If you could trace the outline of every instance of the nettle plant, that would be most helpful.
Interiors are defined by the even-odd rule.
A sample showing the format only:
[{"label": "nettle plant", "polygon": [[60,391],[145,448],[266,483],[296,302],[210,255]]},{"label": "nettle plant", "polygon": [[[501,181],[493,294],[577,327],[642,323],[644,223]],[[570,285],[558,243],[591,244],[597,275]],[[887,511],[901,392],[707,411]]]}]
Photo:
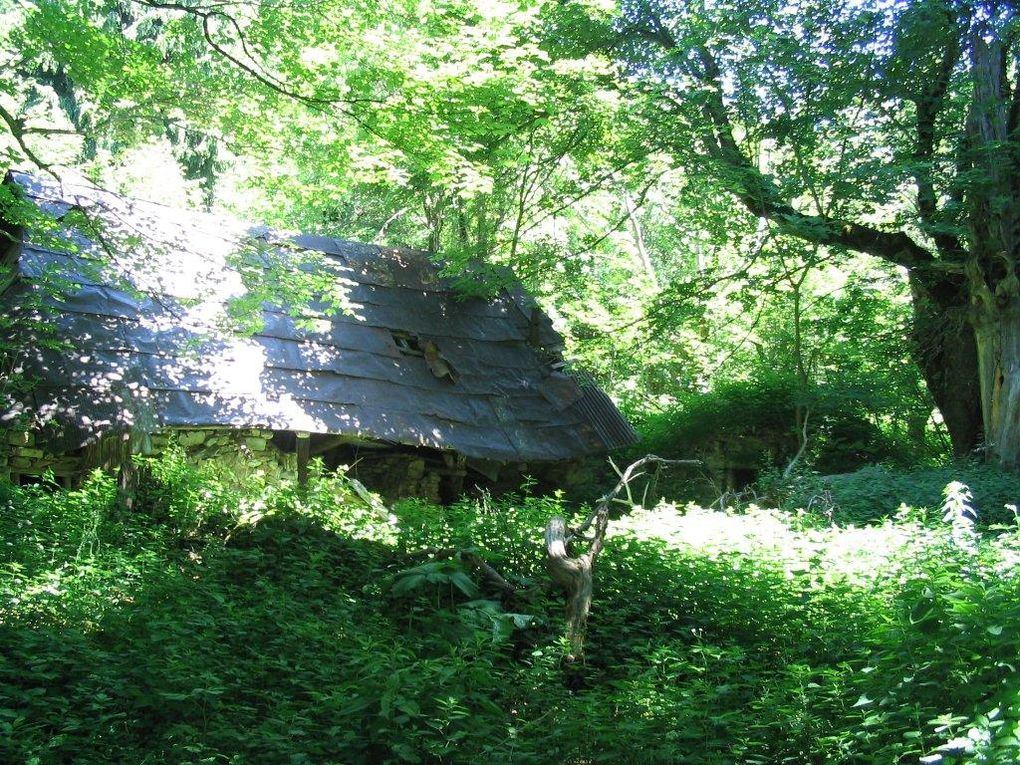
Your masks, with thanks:
[{"label": "nettle plant", "polygon": [[975,528],[977,513],[972,504],[973,496],[967,485],[957,480],[947,484],[943,492],[944,500],[942,506],[943,516],[942,521],[950,523],[952,531],[952,538],[956,545],[962,549],[971,552],[976,552],[977,534]]}]

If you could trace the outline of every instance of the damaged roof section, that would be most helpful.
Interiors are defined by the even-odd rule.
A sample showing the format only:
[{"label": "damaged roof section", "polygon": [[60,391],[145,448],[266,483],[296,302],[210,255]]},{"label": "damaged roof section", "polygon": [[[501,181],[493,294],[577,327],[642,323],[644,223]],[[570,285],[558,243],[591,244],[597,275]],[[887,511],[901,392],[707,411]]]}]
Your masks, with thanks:
[{"label": "damaged roof section", "polygon": [[15,255],[15,278],[0,297],[3,311],[15,318],[14,331],[4,342],[14,347],[13,369],[33,382],[28,392],[5,404],[4,421],[25,419],[52,451],[77,449],[107,434],[178,427],[225,426],[333,434],[461,452],[470,457],[508,462],[549,461],[600,453],[636,441],[636,434],[592,380],[567,373],[557,353],[560,340],[549,320],[522,290],[502,291],[491,299],[459,297],[427,253],[352,243],[319,236],[289,236],[225,218],[126,199],[86,185],[60,183],[13,172],[5,180],[50,217],[66,221],[62,245],[51,236],[25,234]]}]

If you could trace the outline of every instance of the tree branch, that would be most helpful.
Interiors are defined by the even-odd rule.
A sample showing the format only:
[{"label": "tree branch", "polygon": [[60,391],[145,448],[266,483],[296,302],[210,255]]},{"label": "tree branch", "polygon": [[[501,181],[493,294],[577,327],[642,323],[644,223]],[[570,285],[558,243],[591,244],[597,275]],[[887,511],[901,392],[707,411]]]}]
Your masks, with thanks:
[{"label": "tree branch", "polygon": [[42,170],[49,171],[51,166],[45,162],[27,145],[24,137],[28,131],[25,127],[23,118],[16,117],[0,105],[0,118],[7,126],[9,131],[17,143],[24,155],[34,164]]},{"label": "tree branch", "polygon": [[942,257],[948,260],[962,260],[967,254],[958,236],[936,230],[940,218],[933,178],[933,165],[936,141],[936,121],[943,108],[953,72],[962,54],[962,46],[958,37],[953,37],[944,50],[935,79],[915,101],[917,117],[913,173],[917,191],[916,197],[920,218]]},{"label": "tree branch", "polygon": [[[732,124],[723,99],[724,88],[722,74],[714,55],[705,45],[698,45],[689,50],[694,60],[686,66],[687,72],[704,86],[702,112],[708,124],[702,139],[709,157],[724,168],[733,182],[731,190],[750,213],[775,224],[781,232],[815,244],[852,250],[877,257],[908,269],[923,269],[937,266],[933,254],[904,232],[889,232],[854,222],[800,212],[783,198],[775,181],[752,164],[736,142]],[[660,24],[655,29],[631,28],[631,34],[655,43],[670,52],[680,49],[676,39]]]},{"label": "tree branch", "polygon": [[[193,17],[201,22],[202,36],[213,51],[266,87],[285,97],[310,105],[320,107],[367,102],[376,102],[376,99],[361,99],[342,96],[339,91],[323,96],[299,92],[278,77],[266,70],[249,48],[248,44],[240,24],[235,17],[223,10],[228,4],[224,3],[193,6],[167,0],[131,0],[136,3],[150,8],[177,11]],[[232,29],[241,50],[248,61],[243,60],[226,49],[213,38],[212,22],[216,19],[222,20]]]}]

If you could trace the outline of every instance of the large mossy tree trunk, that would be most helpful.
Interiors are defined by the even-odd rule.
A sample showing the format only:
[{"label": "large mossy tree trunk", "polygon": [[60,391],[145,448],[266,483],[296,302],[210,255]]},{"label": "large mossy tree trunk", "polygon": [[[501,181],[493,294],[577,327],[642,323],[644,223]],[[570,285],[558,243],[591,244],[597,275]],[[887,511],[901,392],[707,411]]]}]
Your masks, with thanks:
[{"label": "large mossy tree trunk", "polygon": [[973,92],[965,129],[971,178],[966,190],[970,249],[964,268],[970,300],[970,318],[975,336],[985,448],[988,460],[1010,470],[1020,470],[1020,281],[1016,272],[1020,250],[1020,164],[1017,135],[1020,130],[1020,81],[1014,92],[1008,77],[1012,38],[1006,39],[983,23],[974,28],[970,43]]},{"label": "large mossy tree trunk", "polygon": [[935,404],[938,408],[950,437],[954,457],[959,459],[973,455],[981,445],[983,424],[975,333],[970,319],[969,300],[965,286],[958,280],[946,278],[932,280],[911,273],[910,280],[913,312],[911,334],[913,356]]},{"label": "large mossy tree trunk", "polygon": [[980,378],[980,387],[986,448],[989,459],[1005,469],[1020,470],[1020,301],[1014,293],[1004,305],[980,311],[975,322]]}]

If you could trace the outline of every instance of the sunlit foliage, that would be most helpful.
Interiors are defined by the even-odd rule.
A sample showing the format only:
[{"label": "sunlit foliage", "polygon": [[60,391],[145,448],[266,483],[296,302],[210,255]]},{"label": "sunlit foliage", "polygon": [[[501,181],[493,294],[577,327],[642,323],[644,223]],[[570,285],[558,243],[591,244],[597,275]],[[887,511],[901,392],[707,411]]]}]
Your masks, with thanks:
[{"label": "sunlit foliage", "polygon": [[[306,493],[289,484],[237,487],[211,469],[197,472],[174,453],[145,467],[150,477],[132,513],[119,508],[114,481],[97,474],[77,491],[3,485],[0,509],[4,545],[0,552],[0,751],[5,761],[107,763],[291,762],[438,763],[588,761],[651,763],[881,762],[1008,762],[1016,758],[1019,709],[1013,668],[1020,629],[1016,569],[1020,548],[1015,526],[975,529],[962,546],[937,507],[926,522],[916,512],[870,527],[828,527],[822,517],[752,508],[741,515],[667,505],[618,520],[598,567],[585,666],[564,665],[562,600],[547,584],[541,563],[541,527],[550,514],[568,511],[558,498],[525,497],[463,502],[446,509],[412,501],[383,514],[357,501],[342,477],[316,477]],[[427,551],[451,546],[476,550],[521,588],[521,595],[504,602],[456,559],[429,559]]]}]

